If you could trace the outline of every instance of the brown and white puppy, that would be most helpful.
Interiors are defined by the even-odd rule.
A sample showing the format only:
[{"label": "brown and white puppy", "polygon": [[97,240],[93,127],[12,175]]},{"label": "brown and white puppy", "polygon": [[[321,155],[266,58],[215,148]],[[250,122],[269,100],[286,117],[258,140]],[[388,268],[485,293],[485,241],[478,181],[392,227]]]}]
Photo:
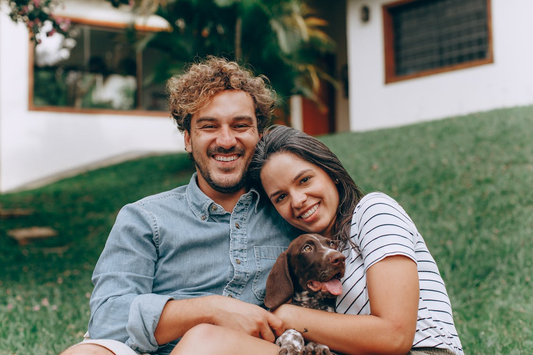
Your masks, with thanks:
[{"label": "brown and white puppy", "polygon": [[[338,242],[315,234],[303,234],[292,241],[287,250],[278,257],[267,279],[265,305],[272,310],[289,301],[294,305],[333,312],[334,310],[335,297],[343,292],[340,278],[344,276],[345,266],[345,256],[337,250]],[[332,354],[326,346],[313,343],[305,344],[302,335],[295,330],[288,330],[275,341],[281,347],[279,355],[306,354]]]}]

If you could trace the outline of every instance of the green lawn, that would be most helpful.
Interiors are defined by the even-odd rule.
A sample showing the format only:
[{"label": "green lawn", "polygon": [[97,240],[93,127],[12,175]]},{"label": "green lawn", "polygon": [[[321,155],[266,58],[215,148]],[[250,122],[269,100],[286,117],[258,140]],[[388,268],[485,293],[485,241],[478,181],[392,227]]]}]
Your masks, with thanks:
[{"label": "green lawn", "polygon": [[[360,133],[345,133],[322,137],[323,141],[337,153],[358,184],[367,192],[378,190],[390,194],[401,203],[414,220],[438,263],[448,288],[454,309],[456,325],[467,354],[533,354],[533,289],[531,280],[533,268],[529,255],[533,249],[533,106],[488,112],[399,128]],[[145,196],[188,182],[193,168],[185,153],[141,159],[94,171],[35,190],[0,196],[0,208],[30,208],[35,211],[31,216],[0,220],[0,344],[0,354],[56,354],[80,339],[86,329],[89,313],[88,298],[92,289],[90,275],[120,206]],[[7,230],[33,226],[49,226],[60,232],[56,238],[20,246],[7,236]]]}]

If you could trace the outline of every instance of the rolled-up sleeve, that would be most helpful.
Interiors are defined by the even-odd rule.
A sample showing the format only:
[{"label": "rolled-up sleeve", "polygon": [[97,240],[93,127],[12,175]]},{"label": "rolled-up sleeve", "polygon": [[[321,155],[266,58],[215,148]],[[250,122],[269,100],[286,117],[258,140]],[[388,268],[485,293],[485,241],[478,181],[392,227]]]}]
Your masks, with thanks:
[{"label": "rolled-up sleeve", "polygon": [[173,297],[166,295],[157,295],[153,293],[153,284],[158,258],[158,229],[157,222],[154,216],[147,212],[139,204],[131,204],[126,206],[119,212],[117,219],[95,268],[92,279],[95,286],[90,302],[91,308],[91,316],[89,324],[89,333],[92,338],[104,338],[118,340],[124,342],[135,350],[141,352],[152,352],[157,350],[158,346],[154,334],[162,311],[165,305]]}]

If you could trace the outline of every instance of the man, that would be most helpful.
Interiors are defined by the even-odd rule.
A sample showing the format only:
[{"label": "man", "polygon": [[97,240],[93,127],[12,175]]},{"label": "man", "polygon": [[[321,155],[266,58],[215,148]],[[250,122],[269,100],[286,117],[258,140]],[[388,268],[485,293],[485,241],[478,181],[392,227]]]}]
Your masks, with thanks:
[{"label": "man", "polygon": [[171,113],[184,137],[186,150],[195,162],[196,170],[189,184],[127,205],[121,210],[93,274],[94,289],[91,299],[91,315],[88,332],[91,339],[70,348],[63,354],[135,354],[130,349],[140,353],[169,354],[177,341],[189,330],[200,324],[212,324],[243,332],[272,342],[284,330],[282,321],[262,308],[267,276],[278,255],[286,248],[297,231],[282,220],[268,201],[248,186],[246,172],[258,141],[272,114],[274,102],[273,94],[262,78],[253,76],[249,71],[221,58],[210,57],[203,62],[192,65],[184,75],[173,77],[167,85]]}]

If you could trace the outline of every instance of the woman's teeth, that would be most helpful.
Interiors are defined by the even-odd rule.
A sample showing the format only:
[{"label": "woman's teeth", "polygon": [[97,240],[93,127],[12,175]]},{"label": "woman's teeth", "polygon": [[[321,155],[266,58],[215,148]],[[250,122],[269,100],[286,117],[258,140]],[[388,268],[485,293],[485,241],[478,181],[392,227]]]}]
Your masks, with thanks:
[{"label": "woman's teeth", "polygon": [[317,204],[305,213],[300,216],[303,219],[305,219],[312,215],[318,208],[318,204]]}]

